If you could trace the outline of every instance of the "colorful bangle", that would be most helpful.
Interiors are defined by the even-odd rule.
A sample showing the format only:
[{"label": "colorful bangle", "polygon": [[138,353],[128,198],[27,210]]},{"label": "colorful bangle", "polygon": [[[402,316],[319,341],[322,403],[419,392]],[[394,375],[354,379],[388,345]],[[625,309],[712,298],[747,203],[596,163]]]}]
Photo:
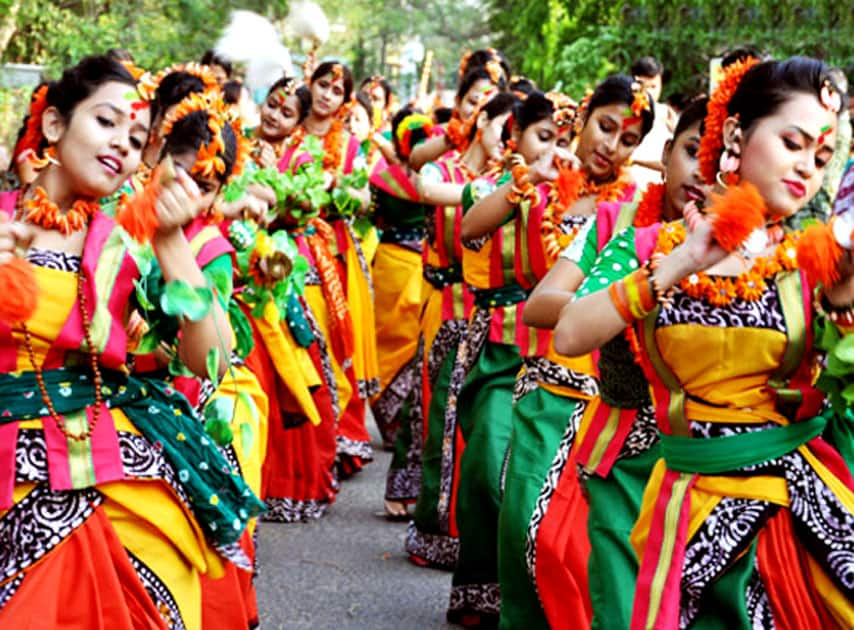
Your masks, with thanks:
[{"label": "colorful bangle", "polygon": [[656,304],[655,298],[650,285],[649,276],[649,270],[644,267],[642,267],[625,278],[622,281],[628,302],[628,305],[634,319],[643,319],[655,308]]},{"label": "colorful bangle", "polygon": [[621,318],[626,324],[630,324],[635,320],[628,304],[628,300],[626,299],[622,281],[618,281],[610,285],[608,291],[612,302]]}]

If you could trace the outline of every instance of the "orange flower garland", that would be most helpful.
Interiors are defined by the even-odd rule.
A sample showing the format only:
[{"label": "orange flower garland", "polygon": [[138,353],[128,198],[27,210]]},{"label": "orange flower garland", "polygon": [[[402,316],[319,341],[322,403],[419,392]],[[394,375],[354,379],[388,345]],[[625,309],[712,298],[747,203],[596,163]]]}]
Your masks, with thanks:
[{"label": "orange flower garland", "polygon": [[561,229],[563,214],[567,211],[581,198],[595,195],[597,203],[617,201],[632,182],[625,171],[621,169],[616,179],[606,183],[598,184],[579,171],[568,169],[559,169],[558,177],[553,184],[549,193],[549,202],[542,216],[540,231],[546,256],[549,266],[555,262],[563,249],[569,245],[578,232],[578,228],[574,228],[570,234],[565,234]]},{"label": "orange flower garland", "polygon": [[86,227],[94,214],[101,207],[98,201],[77,200],[67,212],[63,214],[55,203],[50,200],[42,187],[37,187],[32,199],[25,200],[23,205],[26,210],[25,220],[33,224],[48,230],[58,229],[65,237]]},{"label": "orange flower garland", "polygon": [[[797,268],[797,248],[800,231],[785,236],[770,255],[757,258],[750,269],[734,277],[718,276],[713,278],[705,272],[697,272],[680,281],[679,285],[683,292],[695,299],[704,299],[715,307],[726,307],[736,298],[748,301],[756,301],[761,297],[766,288],[768,280],[781,271],[789,271]],[[683,243],[687,235],[685,227],[680,223],[673,222],[662,227],[653,257],[667,256],[677,245]]]},{"label": "orange flower garland", "polygon": [[460,119],[458,114],[454,112],[451,119],[447,125],[445,134],[447,139],[453,147],[454,147],[461,153],[460,148],[466,144],[467,140],[467,131],[464,122]]},{"label": "orange flower garland", "polygon": [[708,184],[714,184],[723,147],[723,125],[729,114],[727,108],[743,76],[750,68],[760,62],[754,58],[748,58],[733,63],[724,70],[724,75],[709,100],[703,127],[704,131],[698,151],[699,168],[701,175]]},{"label": "orange flower garland", "polygon": [[633,223],[634,227],[646,227],[654,224],[662,220],[665,205],[664,200],[666,189],[665,184],[661,183],[651,183],[647,187],[642,197],[637,206],[635,216]]},{"label": "orange flower garland", "polygon": [[333,172],[337,171],[341,164],[341,159],[343,147],[343,133],[345,124],[345,120],[349,107],[345,105],[340,108],[323,139],[323,148],[324,152],[323,163],[323,169],[329,172]]}]

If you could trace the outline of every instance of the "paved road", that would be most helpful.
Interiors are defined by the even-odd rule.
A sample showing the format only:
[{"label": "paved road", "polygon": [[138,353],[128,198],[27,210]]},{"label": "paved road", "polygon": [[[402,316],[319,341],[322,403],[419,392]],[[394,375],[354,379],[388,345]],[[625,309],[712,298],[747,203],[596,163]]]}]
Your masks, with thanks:
[{"label": "paved road", "polygon": [[376,513],[381,512],[385,476],[391,454],[381,451],[374,433],[376,459],[354,478],[345,482],[334,505],[323,519],[307,524],[260,523],[258,562],[260,573],[257,584],[262,629],[390,629],[453,628],[445,623],[444,617],[450,589],[451,573],[416,567],[407,560],[402,547],[406,523],[390,523]]}]

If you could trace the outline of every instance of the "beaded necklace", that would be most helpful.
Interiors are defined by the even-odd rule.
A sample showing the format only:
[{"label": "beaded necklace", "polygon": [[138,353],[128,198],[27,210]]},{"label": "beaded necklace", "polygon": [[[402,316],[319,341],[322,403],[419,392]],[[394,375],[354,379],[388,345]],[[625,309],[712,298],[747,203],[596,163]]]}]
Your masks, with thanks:
[{"label": "beaded necklace", "polygon": [[[31,334],[25,322],[21,323],[25,344],[28,354],[29,361],[35,374],[42,399],[50,415],[59,431],[67,438],[76,441],[84,441],[91,436],[98,422],[104,403],[102,396],[102,376],[99,363],[99,358],[91,336],[91,322],[87,308],[87,302],[85,294],[85,279],[82,264],[77,274],[77,296],[81,317],[84,336],[87,346],[90,364],[94,377],[95,399],[95,412],[91,424],[87,423],[87,428],[83,433],[77,434],[70,431],[66,426],[64,420],[56,410],[45,385],[42,367],[37,361],[33,347]],[[25,191],[21,191],[17,200],[16,215],[20,216],[23,211]],[[87,216],[87,224],[92,215]]]}]

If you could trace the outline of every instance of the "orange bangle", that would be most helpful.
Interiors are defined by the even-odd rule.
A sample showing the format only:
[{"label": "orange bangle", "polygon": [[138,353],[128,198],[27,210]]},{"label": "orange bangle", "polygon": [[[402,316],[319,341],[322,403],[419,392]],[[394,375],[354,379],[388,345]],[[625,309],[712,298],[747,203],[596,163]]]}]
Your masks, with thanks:
[{"label": "orange bangle", "polygon": [[618,281],[610,285],[608,291],[612,302],[620,316],[626,324],[630,324],[635,320],[629,308],[624,292],[623,281]]},{"label": "orange bangle", "polygon": [[624,288],[627,298],[627,305],[634,319],[643,319],[653,310],[655,303],[650,287],[649,278],[649,273],[647,269],[641,268],[623,279]]}]

